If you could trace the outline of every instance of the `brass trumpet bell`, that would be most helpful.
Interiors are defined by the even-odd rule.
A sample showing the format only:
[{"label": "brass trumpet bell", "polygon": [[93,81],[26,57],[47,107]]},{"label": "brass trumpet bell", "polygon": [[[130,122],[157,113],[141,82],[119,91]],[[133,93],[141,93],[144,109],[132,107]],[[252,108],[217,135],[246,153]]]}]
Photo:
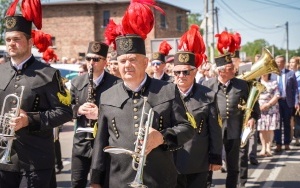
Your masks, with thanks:
[{"label": "brass trumpet bell", "polygon": [[280,75],[280,71],[275,61],[267,48],[263,48],[262,55],[260,59],[252,65],[251,70],[244,73],[238,76],[237,77],[237,78],[242,79],[246,81],[249,81],[257,78],[265,74],[274,73],[278,75]]}]

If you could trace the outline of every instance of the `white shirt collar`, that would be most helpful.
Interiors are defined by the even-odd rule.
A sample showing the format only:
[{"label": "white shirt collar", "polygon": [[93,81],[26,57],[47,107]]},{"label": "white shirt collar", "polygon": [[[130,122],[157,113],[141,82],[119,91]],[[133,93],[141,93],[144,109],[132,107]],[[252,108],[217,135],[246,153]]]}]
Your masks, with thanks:
[{"label": "white shirt collar", "polygon": [[17,70],[21,70],[24,64],[30,59],[32,55],[31,56],[22,62],[18,65],[12,60],[14,59],[11,59],[12,64]]},{"label": "white shirt collar", "polygon": [[[141,83],[137,88],[132,90],[134,92],[139,92],[145,83],[147,78],[147,76],[145,73],[145,78],[144,79]],[[129,88],[128,83],[127,85],[125,81],[124,80],[124,85]]]}]

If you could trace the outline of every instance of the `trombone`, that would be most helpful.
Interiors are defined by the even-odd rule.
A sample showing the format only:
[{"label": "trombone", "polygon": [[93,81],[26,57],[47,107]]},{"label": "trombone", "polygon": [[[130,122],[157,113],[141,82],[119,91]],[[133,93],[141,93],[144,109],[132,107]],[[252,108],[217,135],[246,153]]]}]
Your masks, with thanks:
[{"label": "trombone", "polygon": [[[11,162],[10,157],[13,140],[14,138],[15,140],[15,134],[14,127],[10,126],[10,122],[11,118],[19,116],[19,115],[21,104],[22,99],[25,86],[21,86],[21,91],[20,96],[18,96],[14,94],[10,94],[5,97],[4,100],[1,112],[0,121],[0,129],[2,129],[2,131],[0,134],[1,144],[0,149],[4,149],[4,153],[1,159],[0,158],[0,163],[7,164]],[[7,112],[5,112],[6,103],[9,98],[13,98],[17,101],[17,105],[16,108],[14,108]]]},{"label": "trombone", "polygon": [[[143,184],[143,169],[146,163],[146,157],[145,151],[146,149],[149,130],[150,127],[152,127],[154,113],[152,108],[151,107],[147,114],[145,111],[145,108],[147,100],[147,97],[144,97],[144,102],[142,110],[142,114],[141,116],[138,135],[135,143],[135,147],[134,151],[129,150],[122,148],[108,146],[104,148],[104,152],[106,152],[116,154],[126,154],[131,155],[133,159],[132,162],[132,168],[136,171],[137,171],[135,178],[129,185],[130,187],[141,188],[147,188],[147,186]],[[147,116],[146,122],[147,123],[143,124],[144,114],[148,115]]]}]

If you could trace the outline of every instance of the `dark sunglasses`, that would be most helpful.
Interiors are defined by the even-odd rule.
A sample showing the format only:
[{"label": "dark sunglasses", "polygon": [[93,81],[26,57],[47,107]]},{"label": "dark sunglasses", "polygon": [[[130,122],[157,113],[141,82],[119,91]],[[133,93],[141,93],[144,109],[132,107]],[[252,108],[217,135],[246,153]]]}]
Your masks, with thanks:
[{"label": "dark sunglasses", "polygon": [[151,65],[154,66],[158,66],[162,64],[161,62],[152,62]]},{"label": "dark sunglasses", "polygon": [[105,60],[105,58],[101,58],[99,57],[100,58],[92,57],[86,57],[86,60],[89,61],[93,60],[93,62],[99,62],[101,60]]},{"label": "dark sunglasses", "polygon": [[185,76],[190,75],[190,72],[194,70],[195,69],[191,69],[189,70],[177,71],[173,71],[173,72],[175,76],[179,76],[181,73]]}]

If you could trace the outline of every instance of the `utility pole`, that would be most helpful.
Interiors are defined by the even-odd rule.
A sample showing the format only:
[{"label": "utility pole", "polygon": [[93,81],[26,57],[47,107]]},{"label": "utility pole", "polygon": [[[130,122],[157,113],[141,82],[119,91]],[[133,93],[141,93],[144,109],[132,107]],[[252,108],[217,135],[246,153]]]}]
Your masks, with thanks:
[{"label": "utility pole", "polygon": [[218,12],[219,8],[217,7],[215,7],[215,11],[216,23],[217,33],[219,33],[219,27],[218,16]]},{"label": "utility pole", "polygon": [[210,46],[210,62],[214,62],[214,42],[215,44],[214,39],[215,41],[214,32],[214,0],[211,0],[211,4],[209,5],[211,5],[210,10],[211,11],[210,18],[210,32],[211,32],[210,34],[211,38],[210,43],[211,41]]},{"label": "utility pole", "polygon": [[[205,17],[205,41],[206,49],[207,49],[208,49],[209,45],[208,38],[208,9],[209,5],[208,4],[208,0],[204,0],[205,2],[204,1],[205,8],[205,12],[204,10],[205,14],[204,13]],[[208,50],[207,50],[206,50],[206,54],[208,57]]]},{"label": "utility pole", "polygon": [[287,39],[286,40],[286,46],[287,44],[286,49],[286,62],[289,62],[289,33],[288,24],[289,26],[288,22],[288,20],[285,24],[286,30],[286,35]]}]

